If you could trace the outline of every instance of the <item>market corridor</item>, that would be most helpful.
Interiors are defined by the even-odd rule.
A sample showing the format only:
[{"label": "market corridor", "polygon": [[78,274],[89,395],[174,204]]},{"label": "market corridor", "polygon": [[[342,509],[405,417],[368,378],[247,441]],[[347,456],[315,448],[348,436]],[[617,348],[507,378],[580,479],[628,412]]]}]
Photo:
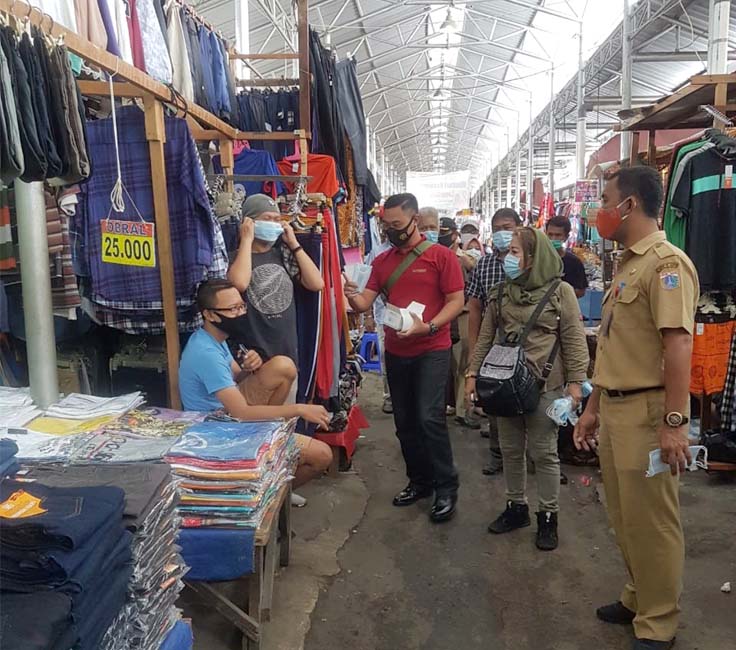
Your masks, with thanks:
[{"label": "market corridor", "polygon": [[[433,527],[427,520],[428,501],[402,510],[391,507],[391,497],[404,481],[401,458],[390,417],[381,413],[377,376],[368,374],[360,400],[372,425],[360,441],[353,472],[311,483],[303,491],[310,505],[293,511],[296,540],[292,564],[276,581],[272,621],[266,626],[264,650],[617,650],[630,647],[630,631],[597,622],[594,607],[616,598],[624,570],[598,498],[599,478],[588,469],[564,467],[571,483],[561,489],[560,549],[553,553],[540,553],[533,547],[534,526],[504,537],[492,538],[484,530],[503,502],[503,480],[481,476],[480,468],[486,460],[485,439],[452,423],[451,432],[462,482],[460,506],[456,518],[448,524]],[[681,491],[688,552],[683,617],[677,647],[684,650],[724,650],[733,646],[733,595],[720,593],[721,584],[736,577],[736,561],[726,541],[736,536],[731,486],[700,472],[685,477]],[[241,648],[220,618],[197,609],[185,613],[195,616],[195,650],[221,650]],[[583,486],[582,476],[593,476],[590,487]]]}]

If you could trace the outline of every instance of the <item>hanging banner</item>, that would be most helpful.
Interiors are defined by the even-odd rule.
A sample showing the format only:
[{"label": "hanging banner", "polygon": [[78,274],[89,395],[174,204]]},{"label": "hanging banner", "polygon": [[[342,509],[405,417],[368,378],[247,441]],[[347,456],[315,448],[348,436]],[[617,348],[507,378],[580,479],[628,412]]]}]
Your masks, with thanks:
[{"label": "hanging banner", "polygon": [[597,203],[600,199],[600,192],[598,178],[593,180],[580,180],[576,181],[575,198],[575,203]]},{"label": "hanging banner", "polygon": [[110,219],[101,221],[102,251],[102,261],[106,263],[152,268],[156,266],[154,224],[141,221],[119,221]]},{"label": "hanging banner", "polygon": [[406,179],[407,192],[415,195],[421,207],[430,206],[441,212],[448,212],[454,217],[455,213],[468,207],[470,198],[470,170],[442,174],[427,172],[407,172]]}]

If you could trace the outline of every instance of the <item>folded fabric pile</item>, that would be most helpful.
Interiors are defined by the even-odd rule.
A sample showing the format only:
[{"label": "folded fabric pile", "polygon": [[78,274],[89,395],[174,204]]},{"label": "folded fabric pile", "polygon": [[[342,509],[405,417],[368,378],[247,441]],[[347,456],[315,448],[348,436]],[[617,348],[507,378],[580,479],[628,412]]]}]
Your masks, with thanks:
[{"label": "folded fabric pile", "polygon": [[47,417],[85,420],[99,417],[112,416],[120,416],[137,407],[145,401],[140,391],[132,393],[108,398],[76,393],[71,393],[57,403],[49,407],[46,411]]},{"label": "folded fabric pile", "polygon": [[4,477],[13,475],[20,468],[15,457],[18,451],[18,445],[13,441],[8,439],[0,438],[0,480]]},{"label": "folded fabric pile", "polygon": [[99,415],[101,407],[105,411],[117,411],[125,405],[139,404],[140,398],[139,393],[134,393],[114,403],[108,401],[107,405],[100,407],[100,398],[85,396],[79,397],[92,399],[99,406],[91,411],[94,415],[85,419],[79,418],[81,412],[67,409],[69,402],[64,406],[64,400],[48,411],[55,412],[69,412],[72,417],[61,417],[45,415],[35,418],[23,428],[13,430],[3,435],[16,442],[19,448],[18,457],[23,460],[37,462],[63,462],[73,464],[81,464],[103,462],[139,462],[161,459],[180,435],[191,425],[204,419],[206,414],[174,411],[167,409],[149,407],[131,410],[119,416],[107,414]]},{"label": "folded fabric pile", "polygon": [[123,523],[124,492],[120,488],[107,486],[66,488],[50,487],[41,484],[5,479],[0,482],[0,634],[3,650],[46,647],[56,650],[106,650],[101,644],[102,638],[125,604],[131,572],[131,533],[125,530]]},{"label": "folded fabric pile", "polygon": [[280,420],[264,422],[205,422],[191,426],[172,448],[165,459],[182,479],[180,512],[184,528],[213,527],[218,528],[257,528],[279,490],[292,476],[298,454],[293,435],[296,419],[288,422]]},{"label": "folded fabric pile", "polygon": [[132,536],[132,576],[129,586],[127,603],[108,630],[100,647],[109,650],[158,650],[169,633],[181,617],[175,603],[183,586],[182,579],[187,570],[176,546],[179,521],[176,515],[177,488],[168,465],[161,463],[131,463],[127,464],[106,464],[66,467],[55,465],[42,465],[30,467],[24,478],[57,487],[92,486],[116,486],[125,492],[123,523]]},{"label": "folded fabric pile", "polygon": [[30,389],[26,387],[20,388],[16,388],[0,386],[0,429],[13,428],[23,426],[34,418],[41,414],[41,411],[33,404],[33,400],[30,394]]}]

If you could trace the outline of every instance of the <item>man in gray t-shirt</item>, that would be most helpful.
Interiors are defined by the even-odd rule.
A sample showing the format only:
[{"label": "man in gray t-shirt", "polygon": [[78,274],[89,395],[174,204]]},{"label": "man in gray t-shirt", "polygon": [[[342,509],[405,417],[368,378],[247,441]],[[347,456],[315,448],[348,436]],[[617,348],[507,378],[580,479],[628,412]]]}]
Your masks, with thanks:
[{"label": "man in gray t-shirt", "polygon": [[320,291],[325,287],[320,271],[300,245],[291,226],[285,222],[275,201],[266,195],[258,194],[247,198],[243,206],[243,223],[241,227],[241,239],[238,253],[228,273],[228,278],[245,296],[249,308],[247,314],[247,345],[258,350],[266,359],[285,354],[298,364],[297,323],[293,281],[298,281],[307,290]]}]

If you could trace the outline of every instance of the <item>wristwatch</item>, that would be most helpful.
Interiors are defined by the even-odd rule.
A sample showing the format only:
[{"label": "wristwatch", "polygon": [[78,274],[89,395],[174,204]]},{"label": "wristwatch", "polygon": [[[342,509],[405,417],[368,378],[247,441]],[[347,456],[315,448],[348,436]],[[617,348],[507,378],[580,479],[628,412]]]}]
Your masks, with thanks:
[{"label": "wristwatch", "polygon": [[429,328],[429,332],[428,335],[432,336],[436,335],[439,331],[439,328],[431,321],[429,321],[428,324]]},{"label": "wristwatch", "polygon": [[664,417],[664,421],[666,425],[673,428],[677,428],[684,425],[689,423],[689,418],[681,413],[676,411],[668,412]]}]

